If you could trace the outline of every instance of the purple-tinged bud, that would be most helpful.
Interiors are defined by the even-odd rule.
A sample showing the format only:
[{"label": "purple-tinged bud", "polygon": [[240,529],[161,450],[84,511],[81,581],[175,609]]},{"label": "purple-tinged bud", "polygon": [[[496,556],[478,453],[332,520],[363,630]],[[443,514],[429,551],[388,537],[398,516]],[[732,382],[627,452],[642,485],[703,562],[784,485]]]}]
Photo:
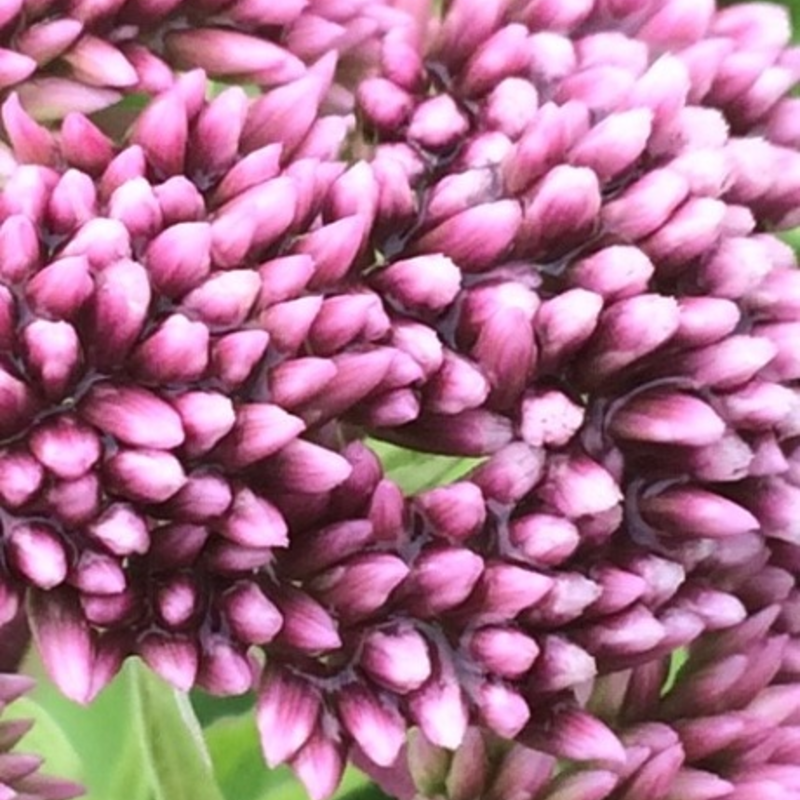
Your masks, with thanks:
[{"label": "purple-tinged bud", "polygon": [[40,67],[62,54],[76,41],[83,31],[83,25],[77,19],[63,18],[55,18],[42,21],[32,25],[21,31],[16,38],[15,46],[19,51],[37,62]]},{"label": "purple-tinged bud", "polygon": [[71,416],[61,415],[45,421],[32,432],[30,439],[30,449],[40,463],[56,476],[63,479],[75,479],[87,473],[98,461],[101,455],[101,443],[94,431]]},{"label": "purple-tinged bud", "polygon": [[99,183],[100,197],[110,197],[115,190],[129,181],[146,177],[147,167],[147,161],[145,153],[141,146],[134,144],[122,150],[108,160]]},{"label": "purple-tinged bud", "polygon": [[405,742],[406,723],[396,708],[378,695],[363,686],[353,684],[340,690],[337,695],[337,711],[343,725],[372,762],[385,767],[391,766],[395,761],[401,748]]},{"label": "purple-tinged bud", "polygon": [[309,345],[314,352],[320,355],[334,355],[357,339],[373,341],[383,338],[390,328],[390,323],[379,297],[372,293],[348,293],[325,298],[309,330]]},{"label": "purple-tinged bud", "polygon": [[639,249],[631,246],[615,245],[601,250],[571,265],[568,272],[570,285],[582,288],[598,294],[607,302],[621,299],[646,292],[655,269],[649,258]]},{"label": "purple-tinged bud", "polygon": [[169,629],[179,629],[186,626],[197,614],[199,605],[198,588],[194,580],[186,574],[179,574],[159,584],[154,593],[154,600],[158,614],[163,624]]},{"label": "purple-tinged bud", "polygon": [[542,450],[533,448],[522,442],[514,442],[495,453],[485,462],[475,469],[470,478],[481,490],[487,499],[510,505],[517,502],[533,488],[540,478],[544,469],[545,458]]},{"label": "purple-tinged bud", "polygon": [[352,472],[352,467],[346,459],[331,450],[301,439],[290,442],[284,447],[264,465],[264,473],[269,479],[271,486],[278,490],[297,492],[299,488],[305,493],[311,494],[327,492],[343,483]]},{"label": "purple-tinged bud", "polygon": [[42,485],[44,478],[44,474],[41,463],[24,450],[5,450],[0,455],[0,499],[5,504],[13,508],[26,504],[36,493]]},{"label": "purple-tinged bud", "polygon": [[508,251],[518,232],[522,219],[522,213],[518,202],[510,200],[500,200],[495,202],[477,205],[450,218],[423,236],[415,246],[415,250],[425,252],[439,252],[449,257],[464,270],[470,272],[480,272],[490,267]]},{"label": "purple-tinged bud", "polygon": [[563,239],[569,241],[591,231],[595,225],[601,206],[600,189],[597,176],[590,168],[559,165],[548,172],[533,191],[533,195],[524,211],[523,231],[527,231],[533,237],[538,247],[524,246],[526,251],[548,246],[559,248]]},{"label": "purple-tinged bud", "polygon": [[214,190],[213,198],[215,206],[221,205],[251,189],[276,177],[280,171],[280,163],[282,148],[281,144],[270,144],[244,156],[228,171]]},{"label": "purple-tinged bud", "polygon": [[71,168],[64,173],[54,188],[49,201],[47,216],[51,227],[58,233],[70,233],[96,215],[96,192],[94,184],[89,176],[84,173]]},{"label": "purple-tinged bud", "polygon": [[479,686],[474,699],[482,722],[488,729],[505,739],[514,740],[525,726],[531,717],[531,712],[526,701],[520,693],[504,683],[486,681]]},{"label": "purple-tinged bud", "polygon": [[223,637],[212,635],[203,641],[203,651],[197,676],[197,685],[210,694],[222,697],[241,695],[251,689],[256,679],[254,664],[246,654]]},{"label": "purple-tinged bud", "polygon": [[75,76],[80,81],[92,85],[125,88],[133,86],[138,83],[138,76],[135,69],[115,46],[104,40],[91,35],[84,34],[66,54],[63,59],[71,65]]},{"label": "purple-tinged bud", "polygon": [[109,505],[104,511],[86,530],[87,535],[116,556],[125,557],[137,553],[141,554],[147,551],[150,541],[148,530],[145,520],[130,505],[116,502]]},{"label": "purple-tinged bud", "polygon": [[714,344],[693,351],[680,358],[681,365],[690,375],[703,384],[716,389],[724,389],[735,388],[747,382],[776,356],[777,347],[766,338],[746,335],[735,335]]},{"label": "purple-tinged bud", "polygon": [[122,497],[135,502],[154,503],[164,502],[173,496],[187,481],[180,461],[174,456],[159,450],[137,450],[121,449],[104,463],[104,471],[115,493]]},{"label": "purple-tinged bud", "polygon": [[540,649],[534,640],[520,631],[510,627],[494,626],[487,626],[470,634],[464,647],[467,651],[485,670],[504,678],[519,678],[528,672],[538,656]]},{"label": "purple-tinged bud", "polygon": [[173,401],[181,422],[182,428],[185,432],[185,446],[189,455],[198,455],[212,449],[234,426],[236,418],[232,402],[225,396],[212,392],[195,391],[179,395]]},{"label": "purple-tinged bud", "polygon": [[520,413],[520,435],[527,444],[533,447],[551,446],[558,447],[566,445],[584,422],[584,410],[561,392],[554,390],[547,390],[539,392],[526,394],[522,402]]},{"label": "purple-tinged bud", "polygon": [[678,328],[672,340],[673,343],[691,347],[701,347],[718,341],[734,331],[741,319],[740,309],[733,301],[715,297],[685,297],[679,299],[679,323]]},{"label": "purple-tinged bud", "polygon": [[306,427],[302,420],[288,413],[278,406],[262,403],[241,404],[236,410],[236,420],[230,434],[220,443],[219,450],[220,457],[227,463],[234,465],[238,468],[249,466],[272,455],[298,436]]},{"label": "purple-tinged bud", "polygon": [[736,596],[723,592],[701,587],[690,586],[682,591],[676,601],[678,607],[685,609],[698,616],[704,623],[707,630],[714,630],[728,628],[741,622],[746,618],[747,612],[743,604]]},{"label": "purple-tinged bud", "polygon": [[74,480],[60,481],[53,482],[46,492],[46,499],[53,514],[58,516],[66,524],[76,526],[83,525],[91,520],[100,510],[100,484],[96,474],[90,473]]},{"label": "purple-tinged bud", "polygon": [[105,433],[109,434],[132,446],[159,449],[171,449],[182,444],[185,437],[181,419],[169,404],[148,390],[136,387],[116,387],[109,384],[98,384],[90,390],[81,407],[81,413],[87,420]]},{"label": "purple-tinged bud", "polygon": [[303,785],[311,800],[324,800],[331,797],[340,783],[345,766],[343,746],[327,738],[320,725],[291,761],[292,768]]},{"label": "purple-tinged bud", "polygon": [[77,601],[73,593],[67,589],[47,592],[34,591],[30,597],[29,613],[34,638],[48,674],[62,693],[76,702],[87,704],[92,695],[92,676],[95,660],[95,651],[89,627],[80,611]]},{"label": "purple-tinged bud", "polygon": [[140,236],[149,238],[161,230],[163,226],[163,217],[158,198],[149,182],[144,178],[135,178],[115,188],[109,199],[108,217],[121,221],[134,237]]},{"label": "purple-tinged bud", "polygon": [[17,282],[33,275],[28,288],[38,279],[38,274],[32,275],[40,264],[41,252],[38,234],[34,222],[26,216],[21,214],[15,214],[6,218],[0,226],[0,274],[6,281]]},{"label": "purple-tinged bud", "polygon": [[428,647],[423,637],[411,627],[404,626],[399,628],[379,629],[367,633],[362,643],[359,665],[377,683],[396,693],[404,694],[420,688],[431,675],[432,667]]},{"label": "purple-tinged bud", "polygon": [[488,381],[479,367],[469,360],[453,353],[449,350],[445,350],[441,366],[425,385],[424,400],[425,409],[430,412],[452,415],[460,413],[466,410],[480,407],[489,395],[490,387]]},{"label": "purple-tinged bud", "polygon": [[431,255],[413,258],[393,263],[378,273],[376,285],[407,308],[436,311],[444,309],[452,303],[461,288],[461,272],[451,259],[444,256]]},{"label": "purple-tinged bud", "polygon": [[284,618],[284,624],[278,636],[278,641],[306,652],[313,653],[340,648],[342,643],[335,620],[321,604],[302,592],[285,586],[279,597],[275,597],[274,600]]},{"label": "purple-tinged bud", "polygon": [[53,135],[44,127],[35,122],[23,108],[17,94],[13,92],[3,104],[0,113],[9,141],[18,160],[23,163],[50,165],[55,164],[56,152],[56,144]]},{"label": "purple-tinged bud", "polygon": [[250,489],[243,488],[236,493],[228,513],[219,525],[219,532],[234,543],[248,547],[258,548],[285,547],[288,543],[288,532],[286,523],[279,511],[267,500],[254,494]]},{"label": "purple-tinged bud", "polygon": [[548,466],[547,477],[537,492],[541,498],[553,508],[570,519],[601,513],[619,504],[622,498],[619,486],[610,474],[597,463],[586,457],[575,457],[559,456],[553,458]]},{"label": "purple-tinged bud", "polygon": [[25,358],[29,371],[40,383],[49,398],[59,398],[63,396],[74,375],[82,356],[78,334],[73,326],[64,321],[54,322],[43,320],[35,320],[22,331],[22,339],[25,350]]},{"label": "purple-tinged bud", "polygon": [[598,319],[603,306],[603,297],[593,292],[578,288],[568,290],[545,301],[541,306],[535,319],[534,326],[540,347],[540,360],[544,369],[562,364],[590,339],[598,323]]},{"label": "purple-tinged bud", "polygon": [[[460,481],[416,495],[414,502],[416,507],[422,512],[433,534],[457,543],[470,538],[481,530],[486,518],[486,509],[485,500],[479,487],[468,481]],[[0,467],[0,481],[2,478],[2,471]]]},{"label": "purple-tinged bud", "polygon": [[310,255],[315,261],[315,272],[310,284],[312,288],[319,288],[343,279],[352,267],[355,258],[363,243],[369,221],[358,215],[352,215],[320,227],[305,236],[294,249],[294,253]]},{"label": "purple-tinged bud", "polygon": [[32,222],[38,225],[45,223],[46,210],[50,195],[58,180],[57,173],[47,168],[36,165],[22,164],[15,168],[7,178],[2,205],[4,217],[15,215],[27,217]]},{"label": "purple-tinged bud", "polygon": [[211,355],[211,373],[223,387],[229,391],[237,390],[247,381],[262,359],[270,341],[270,336],[266,331],[255,328],[245,328],[212,340]]},{"label": "purple-tinged bud", "polygon": [[220,606],[231,629],[237,638],[248,644],[265,644],[273,640],[280,630],[283,623],[282,616],[277,608],[267,597],[255,583],[248,581],[240,581],[225,591],[221,599]]},{"label": "purple-tinged bud", "polygon": [[556,101],[560,103],[571,101],[579,104],[601,117],[623,106],[625,99],[632,94],[635,76],[626,67],[602,64],[577,71],[563,78],[554,96]]},{"label": "purple-tinged bud", "polygon": [[718,798],[729,797],[733,793],[735,788],[732,783],[710,772],[684,767],[678,771],[672,781],[670,793],[667,800],[718,800]]},{"label": "purple-tinged bud", "polygon": [[592,128],[572,149],[569,155],[569,161],[576,166],[591,168],[601,181],[608,181],[633,165],[645,149],[652,127],[653,114],[649,109],[638,108],[611,114]]},{"label": "purple-tinged bud", "polygon": [[474,592],[465,609],[465,613],[469,612],[474,619],[483,623],[494,622],[503,622],[512,619],[524,610],[535,606],[551,590],[554,580],[543,574],[513,564],[491,563],[484,568]]},{"label": "purple-tinged bud", "polygon": [[388,133],[406,124],[413,109],[413,98],[402,88],[392,81],[382,77],[374,77],[364,80],[359,84],[357,92],[358,107],[369,122],[380,130]]},{"label": "purple-tinged bud", "polygon": [[528,38],[529,32],[524,25],[513,23],[500,29],[484,41],[470,57],[463,69],[460,80],[460,88],[466,96],[479,96],[488,93],[502,80],[525,72],[529,63]]},{"label": "purple-tinged bud", "polygon": [[191,222],[199,220],[205,214],[205,200],[195,185],[182,175],[173,177],[158,185],[154,189],[163,217],[164,226],[174,225],[184,222]]},{"label": "purple-tinged bud", "polygon": [[597,333],[581,359],[584,365],[583,371],[588,382],[595,383],[617,372],[655,350],[671,338],[679,328],[680,316],[678,304],[673,298],[654,294],[644,294],[619,301],[606,309],[600,317]]},{"label": "purple-tinged bud", "polygon": [[409,575],[402,587],[403,605],[422,617],[432,617],[459,606],[469,597],[480,578],[484,568],[483,558],[467,549],[459,547],[432,547],[422,551],[413,564]]},{"label": "purple-tinged bud", "polygon": [[248,99],[242,87],[234,86],[223,91],[203,108],[194,125],[191,135],[188,157],[189,168],[211,179],[224,172],[234,163],[238,154],[239,138],[242,132],[247,113]]},{"label": "purple-tinged bud", "polygon": [[684,532],[690,532],[694,536],[717,538],[736,535],[759,529],[759,520],[743,507],[715,493],[702,489],[689,486],[667,489],[654,495],[643,497],[640,501],[641,511],[648,520],[675,536],[680,536]]},{"label": "purple-tinged bud", "polygon": [[528,80],[516,77],[509,77],[499,82],[492,89],[484,105],[483,116],[486,127],[498,130],[513,140],[518,139],[528,126],[532,124],[538,112],[539,96],[536,87]]},{"label": "purple-tinged bud", "polygon": [[593,769],[595,770],[584,770],[571,774],[567,774],[555,780],[553,788],[547,794],[542,796],[542,800],[604,800],[609,797],[620,781],[619,775],[605,770]]},{"label": "purple-tinged bud", "polygon": [[542,600],[525,612],[523,616],[526,623],[532,626],[553,629],[560,627],[578,619],[584,611],[596,601],[602,592],[601,586],[576,572],[564,572],[553,575],[553,584]]},{"label": "purple-tinged bud", "polygon": [[627,760],[624,747],[614,733],[602,722],[581,709],[575,708],[566,708],[556,713],[547,734],[537,738],[537,747],[558,757],[581,761],[598,761],[616,766],[623,766]]},{"label": "purple-tinged bud", "polygon": [[62,583],[67,576],[68,568],[66,551],[61,539],[53,529],[42,523],[16,523],[5,531],[6,556],[12,569],[39,589],[50,590]]},{"label": "purple-tinged bud", "polygon": [[162,93],[149,103],[137,120],[131,135],[131,143],[140,145],[146,155],[148,161],[161,177],[165,178],[183,172],[188,135],[188,126],[186,102],[177,89]]},{"label": "purple-tinged bud", "polygon": [[374,553],[356,556],[318,576],[310,584],[317,595],[331,608],[335,610],[339,618],[348,621],[369,616],[386,604],[390,595],[409,573],[409,569],[401,559],[388,553]]},{"label": "purple-tinged bud", "polygon": [[287,360],[278,365],[270,374],[270,390],[272,399],[280,406],[291,409],[308,402],[321,393],[337,373],[336,365],[327,358],[303,357]]},{"label": "purple-tinged bud", "polygon": [[630,658],[657,646],[665,637],[666,629],[643,605],[637,605],[612,617],[605,618],[593,624],[579,635],[578,639],[584,648],[600,661],[612,664],[625,664]]},{"label": "purple-tinged bud", "polygon": [[727,207],[724,202],[711,198],[700,197],[690,199],[676,211],[669,221],[647,239],[642,246],[644,250],[658,266],[659,274],[669,275],[684,267],[689,262],[707,252],[717,243],[723,231]]},{"label": "purple-tinged bud", "polygon": [[596,675],[597,669],[594,658],[576,644],[561,636],[548,634],[539,641],[541,652],[534,666],[528,688],[537,693],[545,693],[558,692],[584,683]]},{"label": "purple-tinged bud", "polygon": [[190,321],[184,314],[174,314],[169,317],[141,344],[134,351],[131,358],[133,366],[139,374],[146,378],[166,383],[197,380],[204,374],[208,363],[209,331],[203,323]]},{"label": "purple-tinged bud", "polygon": [[569,520],[559,516],[538,513],[517,518],[510,523],[509,529],[510,541],[519,550],[519,554],[533,565],[542,567],[559,565],[567,559],[575,550],[580,542],[579,531]]},{"label": "purple-tinged bud", "polygon": [[195,683],[199,665],[199,656],[196,643],[192,640],[175,634],[167,634],[153,629],[141,636],[137,642],[137,651],[148,666],[163,679],[180,691],[188,691]]},{"label": "purple-tinged bud", "polygon": [[800,540],[800,521],[796,515],[797,504],[800,500],[800,488],[780,478],[775,477],[764,481],[758,492],[752,499],[748,497],[746,501],[758,518],[757,523],[752,529],[757,531],[759,526],[765,535],[795,544]]},{"label": "purple-tinged bud", "polygon": [[686,180],[677,172],[663,168],[651,171],[625,190],[617,197],[604,205],[602,212],[602,220],[606,230],[619,236],[624,240],[635,242],[661,228],[687,196],[688,188]]},{"label": "purple-tinged bud", "polygon": [[77,562],[71,567],[69,575],[69,583],[84,594],[107,595],[115,595],[124,591],[126,587],[126,577],[119,560],[106,554],[86,549],[80,556]]},{"label": "purple-tinged bud", "polygon": [[248,315],[260,292],[261,285],[259,274],[251,270],[240,269],[214,273],[189,293],[182,301],[181,308],[210,327],[228,328],[241,326]]},{"label": "purple-tinged bud", "polygon": [[467,700],[450,666],[445,664],[441,671],[433,675],[422,687],[411,694],[408,699],[409,712],[428,740],[435,745],[453,750],[459,747],[466,733],[469,719]]},{"label": "purple-tinged bud", "polygon": [[308,71],[303,68],[303,74],[299,74],[289,82],[261,96],[250,107],[241,140],[241,149],[247,153],[272,143],[281,143],[285,156],[294,151],[307,135],[318,116],[320,103],[331,86],[337,54],[329,52]]},{"label": "purple-tinged bud", "polygon": [[694,396],[680,393],[651,392],[643,395],[637,395],[614,412],[609,424],[609,429],[614,435],[637,441],[672,443],[684,446],[697,447],[712,444],[720,439],[726,430],[726,424],[708,404]]}]

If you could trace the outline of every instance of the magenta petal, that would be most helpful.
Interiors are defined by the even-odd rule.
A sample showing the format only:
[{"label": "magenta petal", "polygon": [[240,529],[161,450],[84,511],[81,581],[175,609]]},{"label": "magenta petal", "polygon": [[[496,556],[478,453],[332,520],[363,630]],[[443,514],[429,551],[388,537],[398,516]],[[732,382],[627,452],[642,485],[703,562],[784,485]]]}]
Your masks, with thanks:
[{"label": "magenta petal", "polygon": [[390,766],[395,760],[402,746],[405,742],[406,723],[396,708],[364,687],[355,685],[343,688],[338,697],[337,708],[340,717],[345,727],[368,757],[379,766]]},{"label": "magenta petal", "polygon": [[265,759],[271,769],[294,756],[312,734],[320,712],[321,704],[318,692],[314,687],[288,671],[275,667],[266,671],[259,694],[256,716]]},{"label": "magenta petal", "polygon": [[52,680],[67,697],[79,703],[87,703],[92,693],[92,674],[94,669],[95,651],[92,636],[73,593],[67,589],[53,592],[33,592],[30,597],[30,615],[35,638],[45,666]]}]

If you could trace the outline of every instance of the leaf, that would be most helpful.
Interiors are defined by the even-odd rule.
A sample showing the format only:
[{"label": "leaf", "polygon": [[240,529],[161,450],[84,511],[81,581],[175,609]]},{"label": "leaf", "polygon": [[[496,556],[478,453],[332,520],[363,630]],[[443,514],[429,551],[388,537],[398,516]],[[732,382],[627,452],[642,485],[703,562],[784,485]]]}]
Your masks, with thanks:
[{"label": "leaf", "polygon": [[210,757],[204,743],[202,733],[187,696],[174,690],[137,662],[130,661],[127,668],[133,703],[133,723],[138,733],[146,769],[150,777],[155,800],[223,800],[223,796],[214,779]]},{"label": "leaf", "polygon": [[662,698],[671,691],[680,677],[681,670],[688,659],[689,653],[687,648],[683,647],[677,649],[670,654],[669,668],[667,676],[661,691]]},{"label": "leaf", "polygon": [[480,458],[448,457],[415,451],[374,439],[368,439],[366,443],[380,459],[387,477],[396,482],[407,496],[426,490],[456,482],[466,475],[485,460]]},{"label": "leaf", "polygon": [[205,729],[205,736],[216,779],[227,800],[261,800],[271,794],[277,787],[292,779],[288,768],[269,770],[264,763],[261,751],[258,732],[252,712],[246,712],[236,716],[230,716],[218,719]]},{"label": "leaf", "polygon": [[[86,708],[65,698],[46,677],[39,663],[26,663],[26,671],[34,673],[37,679],[37,686],[29,697],[38,706],[41,717],[48,716],[56,727],[61,730],[73,749],[80,764],[77,774],[48,764],[48,772],[83,783],[87,789],[86,800],[106,800],[117,797],[124,797],[128,800],[148,800],[149,795],[143,792],[147,787],[141,773],[141,756],[138,750],[131,751],[131,740],[135,744],[136,733],[128,723],[130,716],[130,701],[127,681],[117,678]],[[37,752],[49,759],[51,734],[53,746],[59,747],[57,735],[49,733],[46,721],[42,737],[48,740],[40,747],[37,742]],[[135,780],[126,784],[123,794],[114,793],[117,777],[122,773],[135,776]],[[37,715],[37,726],[29,736],[36,734],[39,724]],[[26,737],[22,744],[33,749],[27,743],[30,739]]]},{"label": "leaf", "polygon": [[23,697],[12,704],[3,714],[3,722],[15,719],[33,720],[35,724],[16,747],[14,751],[36,754],[44,759],[43,774],[72,780],[83,784],[85,780],[84,769],[79,756],[63,728],[43,705],[29,697]]}]

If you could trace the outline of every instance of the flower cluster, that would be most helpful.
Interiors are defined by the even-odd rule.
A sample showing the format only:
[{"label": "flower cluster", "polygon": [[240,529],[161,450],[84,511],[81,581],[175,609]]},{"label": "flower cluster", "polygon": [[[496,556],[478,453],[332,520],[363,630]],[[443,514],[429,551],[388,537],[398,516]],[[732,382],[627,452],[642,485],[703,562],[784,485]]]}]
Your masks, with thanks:
[{"label": "flower cluster", "polygon": [[[455,800],[482,796],[486,785],[457,789],[475,752],[496,737],[517,741],[505,761],[539,776],[540,797],[736,796],[733,784],[773,780],[787,733],[774,732],[775,751],[739,758],[752,736],[693,751],[690,717],[744,715],[777,729],[796,717],[764,711],[773,697],[794,696],[800,492],[797,458],[800,429],[800,278],[792,251],[773,234],[798,222],[800,105],[786,94],[800,74],[784,13],[760,3],[717,10],[711,1],[553,0],[453,0],[437,18],[420,2],[138,2],[121,3],[9,4],[0,70],[12,92],[1,107],[6,146],[0,201],[0,618],[10,620],[26,596],[35,637],[51,676],[68,695],[86,703],[133,653],[176,686],[236,695],[258,685],[258,721],[268,764],[290,762],[316,799],[332,794],[350,753],[380,769],[393,766],[413,724],[420,750]],[[486,459],[462,480],[405,498],[361,440],[368,434],[424,452]],[[692,652],[679,685],[659,700],[668,656],[684,646]],[[145,107],[85,115],[116,101],[124,91],[154,95]],[[551,783],[555,757],[602,764]],[[708,767],[719,777],[691,795],[687,770]],[[250,84],[223,89],[207,76]]]}]

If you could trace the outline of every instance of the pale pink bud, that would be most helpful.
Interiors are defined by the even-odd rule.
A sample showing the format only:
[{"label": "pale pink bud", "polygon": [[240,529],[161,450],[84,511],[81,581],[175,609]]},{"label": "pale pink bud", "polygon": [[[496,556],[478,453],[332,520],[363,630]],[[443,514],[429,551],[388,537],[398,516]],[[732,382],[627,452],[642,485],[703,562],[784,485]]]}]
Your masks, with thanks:
[{"label": "pale pink bud", "polygon": [[24,329],[22,337],[24,342],[26,361],[31,372],[42,385],[47,396],[51,398],[62,397],[73,376],[81,358],[80,342],[76,330],[68,323],[63,321],[55,322],[39,319],[34,321]]},{"label": "pale pink bud", "polygon": [[750,512],[734,502],[707,490],[691,487],[678,487],[665,490],[653,496],[645,497],[640,500],[640,508],[647,518],[670,533],[677,535],[687,532],[694,536],[717,538],[758,530],[760,522]]},{"label": "pale pink bud", "polygon": [[149,182],[144,178],[135,178],[115,188],[108,202],[108,216],[121,221],[133,236],[145,236],[149,238],[161,230],[163,223],[163,217],[158,198]]},{"label": "pale pink bud", "polygon": [[563,517],[544,514],[532,514],[518,518],[511,523],[509,528],[511,541],[528,561],[536,566],[556,566],[566,560],[574,551],[580,542],[579,533],[575,525]]},{"label": "pale pink bud", "polygon": [[264,498],[258,496],[248,489],[242,488],[235,494],[232,504],[219,528],[220,533],[234,542],[249,547],[263,548],[268,547],[285,547],[288,543],[288,530],[285,520],[276,507]]},{"label": "pale pink bud", "polygon": [[460,289],[461,283],[461,273],[453,261],[445,256],[421,256],[396,262],[379,272],[376,283],[379,287],[406,307],[437,311],[445,308],[454,300]]},{"label": "pale pink bud", "polygon": [[183,443],[185,436],[180,416],[170,405],[148,390],[135,387],[115,387],[109,384],[99,384],[91,389],[81,406],[82,416],[105,433],[109,434],[128,444],[138,447],[161,449],[171,449]]},{"label": "pale pink bud", "polygon": [[607,181],[631,167],[644,151],[652,129],[653,113],[648,109],[634,109],[609,115],[595,126],[573,147],[568,156],[571,163],[579,166],[591,168],[601,181]]},{"label": "pale pink bud", "polygon": [[37,460],[51,472],[60,478],[69,480],[77,478],[88,472],[99,461],[101,454],[101,443],[95,432],[71,416],[61,415],[51,420],[47,420],[33,431],[30,438],[30,447]]},{"label": "pale pink bud", "polygon": [[267,597],[256,584],[248,581],[239,581],[223,594],[220,603],[227,622],[238,639],[251,644],[264,644],[272,640],[278,633],[283,623],[282,617],[278,609]]},{"label": "pale pink bud", "polygon": [[551,446],[558,447],[568,443],[583,423],[584,410],[561,392],[554,390],[526,394],[522,402],[520,413],[520,435],[527,444],[533,447]]},{"label": "pale pink bud", "polygon": [[178,90],[169,90],[155,98],[139,116],[131,134],[130,141],[141,146],[148,160],[159,176],[164,178],[183,172],[188,133],[187,107]]},{"label": "pale pink bud", "polygon": [[55,530],[42,523],[16,523],[6,533],[6,555],[12,568],[40,589],[49,590],[62,583],[66,579],[68,567],[65,547]]},{"label": "pale pink bud", "polygon": [[560,365],[565,362],[589,340],[597,326],[600,313],[603,307],[603,297],[597,293],[578,288],[568,290],[545,301],[541,305],[534,321],[534,327],[540,347],[540,358],[544,367]]},{"label": "pale pink bud", "polygon": [[0,112],[5,129],[11,145],[18,160],[23,163],[50,165],[54,163],[55,155],[55,141],[52,134],[44,127],[35,122],[23,108],[17,94],[13,92],[3,104]]},{"label": "pale pink bud", "polygon": [[44,475],[41,463],[26,452],[11,450],[0,453],[0,497],[4,503],[12,508],[24,505],[36,493],[43,483]]},{"label": "pale pink bud", "polygon": [[508,77],[498,83],[492,89],[486,100],[483,112],[484,121],[489,128],[498,130],[513,140],[518,139],[527,127],[532,124],[538,111],[539,99],[537,89],[531,81],[517,77]]},{"label": "pale pink bud", "polygon": [[481,530],[486,517],[485,501],[480,489],[472,482],[462,481],[421,493],[415,499],[415,503],[424,515],[433,534],[457,542],[467,539]]},{"label": "pale pink bud", "polygon": [[468,722],[468,708],[466,698],[458,682],[453,674],[441,673],[432,677],[409,697],[409,711],[429,741],[435,745],[455,750],[461,743],[466,733]]},{"label": "pale pink bud", "polygon": [[180,691],[187,691],[195,684],[199,663],[198,647],[194,640],[175,634],[167,634],[153,629],[141,636],[136,644],[138,652],[146,664],[158,675]]},{"label": "pale pink bud", "polygon": [[343,645],[334,619],[322,605],[308,595],[294,589],[285,588],[275,602],[284,618],[284,624],[279,634],[278,641],[303,651],[313,653],[328,650],[337,650]]},{"label": "pale pink bud", "polygon": [[423,236],[414,247],[416,251],[439,252],[449,257],[465,271],[479,272],[490,267],[508,251],[516,236],[522,221],[522,213],[518,202],[510,200],[502,200],[475,206],[451,217]]},{"label": "pale pink bud", "polygon": [[255,328],[244,328],[213,340],[211,351],[211,373],[229,392],[240,387],[246,382],[262,360],[270,342],[270,335],[266,331]]},{"label": "pale pink bud", "polygon": [[365,687],[354,684],[342,689],[337,696],[337,708],[339,716],[344,726],[372,762],[387,767],[393,764],[405,740],[406,723],[396,708],[388,703]]},{"label": "pale pink bud", "polygon": [[[41,256],[39,239],[34,222],[26,216],[14,214],[6,218],[0,226],[0,274],[8,281],[15,282],[23,280],[33,274],[39,265]],[[35,274],[28,286],[37,280],[39,274]]]},{"label": "pale pink bud", "polygon": [[64,57],[64,60],[72,66],[75,76],[81,81],[93,85],[123,88],[130,87],[138,83],[138,75],[134,68],[117,48],[105,40],[89,35],[83,35]]},{"label": "pale pink bud", "polygon": [[181,314],[174,314],[169,317],[143,342],[134,351],[131,357],[134,367],[140,375],[166,383],[196,380],[202,376],[208,364],[209,333],[207,327],[200,322],[193,322]]},{"label": "pale pink bud", "polygon": [[302,783],[311,800],[323,800],[332,796],[341,781],[345,766],[343,748],[338,742],[332,741],[318,728],[291,761],[292,768]]},{"label": "pale pink bud", "polygon": [[429,677],[432,669],[427,644],[421,635],[411,628],[405,627],[397,629],[377,630],[367,633],[362,645],[360,665],[375,681],[393,691],[402,694],[419,688]]},{"label": "pale pink bud", "polygon": [[95,648],[89,627],[73,594],[60,591],[34,592],[30,598],[30,618],[36,643],[46,669],[54,682],[67,697],[79,703],[88,703],[92,693],[92,677],[95,659]]},{"label": "pale pink bud", "polygon": [[531,668],[539,654],[540,648],[532,638],[513,628],[497,626],[488,626],[479,629],[469,636],[466,648],[471,656],[485,669],[491,673],[506,678],[517,678],[526,674]]}]

